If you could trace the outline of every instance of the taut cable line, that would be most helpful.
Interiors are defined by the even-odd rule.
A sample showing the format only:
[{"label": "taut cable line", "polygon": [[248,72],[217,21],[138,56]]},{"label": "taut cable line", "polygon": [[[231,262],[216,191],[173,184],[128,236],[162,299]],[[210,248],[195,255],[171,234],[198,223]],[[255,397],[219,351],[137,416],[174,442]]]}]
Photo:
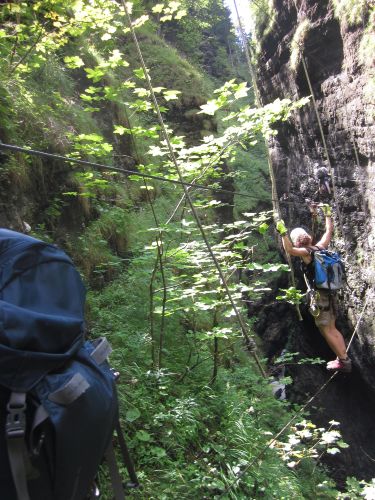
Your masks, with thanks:
[{"label": "taut cable line", "polygon": [[0,149],[6,149],[15,152],[19,152],[35,156],[43,157],[81,165],[93,167],[99,170],[108,171],[112,171],[117,173],[135,175],[139,177],[161,181],[177,185],[185,185],[191,187],[212,191],[234,194],[245,197],[250,197],[258,199],[257,197],[253,197],[247,194],[223,189],[218,189],[200,184],[172,179],[166,177],[149,174],[125,168],[102,164],[85,160],[82,160],[52,153],[32,149],[15,145],[7,144],[0,141]]},{"label": "taut cable line", "polygon": [[261,106],[260,101],[260,97],[257,85],[256,80],[254,69],[251,62],[251,56],[248,45],[248,41],[245,36],[245,32],[242,25],[241,19],[240,17],[236,0],[233,0],[237,18],[240,35],[248,67],[252,81],[252,87],[254,91],[257,106],[259,107]]},{"label": "taut cable line", "polygon": [[266,378],[267,376],[258,356],[255,350],[255,345],[254,341],[250,336],[248,332],[248,328],[233,298],[221,266],[212,248],[199,217],[188,189],[185,183],[181,170],[179,166],[171,143],[169,134],[165,126],[163,118],[160,109],[143,56],[132,22],[127,5],[125,0],[121,0],[122,5],[127,18],[129,27],[136,49],[145,77],[147,85],[149,89],[151,99],[153,103],[165,142],[169,151],[170,158],[174,165],[185,194],[186,199],[199,229],[203,240],[219,274],[220,280],[233,309],[242,333],[246,347],[253,357],[263,377]]},{"label": "taut cable line", "polygon": [[[311,404],[317,397],[320,394],[326,389],[333,379],[340,373],[336,370],[330,377],[308,400],[295,414],[272,438],[253,459],[241,472],[227,487],[223,493],[218,497],[221,498],[234,488],[235,486],[251,467],[257,463],[268,449],[270,449],[277,440],[292,424]],[[348,351],[357,332],[370,298],[370,294],[369,294],[362,309],[361,313],[350,339],[347,350]]]},{"label": "taut cable line", "polygon": [[282,428],[278,433],[274,435],[268,443],[253,459],[241,472],[234,481],[231,482],[227,487],[224,492],[218,497],[221,498],[233,489],[235,486],[251,467],[253,466],[261,459],[265,452],[273,446],[277,440],[292,424],[306,409],[317,397],[320,393],[324,391],[331,381],[337,376],[338,372],[337,371],[331,375],[331,376],[314,394],[295,414]]},{"label": "taut cable line", "polygon": [[[259,200],[259,197],[242,192],[223,189],[192,182],[182,181],[145,173],[134,170],[102,164],[95,162],[87,161],[47,152],[9,144],[3,143],[0,140],[0,149],[8,150],[14,152],[18,152],[49,159],[57,160],[69,163],[73,163],[94,168],[98,170],[111,171],[125,175],[126,174],[133,175],[142,178],[150,179],[180,186],[184,186],[219,193],[230,194],[256,200]],[[283,200],[279,203],[290,204],[294,204],[296,203],[287,200]]]},{"label": "taut cable line", "polygon": [[[306,62],[303,52],[303,46],[299,45],[302,66],[309,89],[311,95],[313,106],[317,121],[324,151],[326,159],[328,166],[329,173],[331,177],[332,181],[333,198],[336,204],[336,209],[338,217],[341,235],[343,239],[345,249],[347,250],[347,244],[345,238],[343,222],[339,204],[338,202],[337,189],[335,180],[334,171],[330,157],[329,153],[326,139],[324,133],[319,111],[311,81]],[[294,5],[298,18],[299,16],[300,10],[297,5],[297,0],[293,0]]]}]

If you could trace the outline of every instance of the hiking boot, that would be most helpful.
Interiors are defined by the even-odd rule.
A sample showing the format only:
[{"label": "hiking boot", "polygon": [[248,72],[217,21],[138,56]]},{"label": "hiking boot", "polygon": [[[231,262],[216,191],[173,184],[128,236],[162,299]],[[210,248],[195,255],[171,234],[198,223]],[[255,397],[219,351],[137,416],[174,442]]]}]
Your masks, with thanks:
[{"label": "hiking boot", "polygon": [[327,370],[332,371],[339,371],[343,372],[350,373],[352,369],[352,363],[350,359],[351,358],[343,359],[336,358],[336,359],[327,363]]}]

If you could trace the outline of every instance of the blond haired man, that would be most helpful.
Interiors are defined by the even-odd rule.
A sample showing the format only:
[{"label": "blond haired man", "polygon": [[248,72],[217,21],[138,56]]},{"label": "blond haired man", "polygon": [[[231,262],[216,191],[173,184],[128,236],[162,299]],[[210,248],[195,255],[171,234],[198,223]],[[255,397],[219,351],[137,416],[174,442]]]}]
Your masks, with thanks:
[{"label": "blond haired man", "polygon": [[[351,372],[351,359],[348,357],[344,339],[340,331],[336,328],[335,297],[330,295],[330,291],[320,289],[318,292],[317,306],[319,307],[319,312],[315,319],[316,324],[332,351],[336,354],[337,358],[327,364],[327,369],[331,371]],[[319,241],[313,246],[312,236],[302,228],[296,228],[291,231],[289,239],[287,234],[287,230],[283,221],[279,220],[276,226],[278,231],[282,238],[283,246],[286,252],[293,256],[297,256],[302,259],[307,275],[313,272],[313,256],[315,251],[328,248],[333,232],[332,210],[328,205],[323,205],[322,209],[325,216],[325,232]]]}]

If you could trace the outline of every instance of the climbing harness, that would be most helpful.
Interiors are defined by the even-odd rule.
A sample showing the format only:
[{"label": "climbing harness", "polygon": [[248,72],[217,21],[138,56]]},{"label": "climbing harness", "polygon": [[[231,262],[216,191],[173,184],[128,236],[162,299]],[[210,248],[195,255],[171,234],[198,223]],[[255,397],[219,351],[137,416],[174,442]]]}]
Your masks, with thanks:
[{"label": "climbing harness", "polygon": [[311,287],[311,286],[307,277],[305,273],[303,274],[307,289],[307,293],[306,294],[308,302],[310,314],[315,318],[319,317],[320,313],[320,309],[318,305],[318,303],[320,296],[318,291]]},{"label": "climbing harness", "polygon": [[[318,318],[321,311],[328,311],[331,309],[336,313],[336,303],[334,299],[336,291],[343,286],[345,275],[345,271],[344,264],[338,254],[316,246],[314,251],[312,248],[308,249],[313,260],[307,265],[301,258],[301,269],[303,274],[307,289],[306,297],[310,312],[314,318]],[[324,306],[319,303],[321,296],[319,290],[325,290],[328,294],[328,305]]]}]

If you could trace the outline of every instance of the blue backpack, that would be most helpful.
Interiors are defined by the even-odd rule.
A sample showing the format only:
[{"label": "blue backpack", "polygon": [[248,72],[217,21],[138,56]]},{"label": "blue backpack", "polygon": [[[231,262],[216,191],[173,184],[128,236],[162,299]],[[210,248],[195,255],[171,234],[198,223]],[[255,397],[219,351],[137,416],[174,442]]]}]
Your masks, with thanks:
[{"label": "blue backpack", "polygon": [[315,286],[319,289],[326,289],[332,291],[340,289],[344,285],[345,271],[344,265],[339,255],[339,254],[324,249],[320,249],[313,252],[314,280]]},{"label": "blue backpack", "polygon": [[[118,405],[115,386],[115,377],[107,362],[110,346],[104,338],[91,342],[85,341],[84,313],[85,291],[81,278],[69,257],[56,247],[25,235],[0,228],[0,498],[6,500],[82,500],[93,494],[93,485],[100,463],[105,455],[112,466],[110,473],[114,485],[116,498],[123,498],[121,481],[113,466],[112,434],[116,427],[119,441],[123,440],[118,424]],[[136,481],[135,472],[128,467],[132,480]]]}]

